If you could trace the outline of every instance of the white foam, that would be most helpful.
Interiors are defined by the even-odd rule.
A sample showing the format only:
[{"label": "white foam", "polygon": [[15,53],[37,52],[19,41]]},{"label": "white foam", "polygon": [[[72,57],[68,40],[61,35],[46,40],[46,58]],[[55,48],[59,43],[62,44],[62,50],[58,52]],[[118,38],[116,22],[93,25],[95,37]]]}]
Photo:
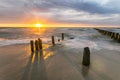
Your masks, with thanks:
[{"label": "white foam", "polygon": [[120,44],[116,42],[103,41],[99,41],[95,43],[99,46],[99,49],[104,49],[113,50],[120,51]]},{"label": "white foam", "polygon": [[4,40],[0,41],[0,46],[4,46],[17,44],[22,44],[29,43],[29,39],[23,39],[19,40],[17,39],[15,40]]},{"label": "white foam", "polygon": [[77,49],[87,47],[98,50],[105,49],[109,50],[113,50],[120,51],[120,44],[115,42],[103,41],[95,41],[84,39],[74,39],[72,40],[68,40],[64,42],[64,45],[69,47],[72,48],[76,48]]},{"label": "white foam", "polygon": [[65,46],[68,46],[72,48],[81,48],[88,47],[92,48],[99,49],[97,44],[95,42],[88,40],[84,40],[80,39],[82,40],[75,39],[73,40],[69,40],[64,43]]},{"label": "white foam", "polygon": [[[0,39],[0,46],[2,46],[13,45],[18,44],[25,44],[30,43],[30,40],[35,40],[35,38],[33,39],[34,38],[30,39],[31,38],[27,39],[10,39],[6,40],[4,39]],[[43,43],[47,43],[51,40],[47,38],[42,38]]]}]

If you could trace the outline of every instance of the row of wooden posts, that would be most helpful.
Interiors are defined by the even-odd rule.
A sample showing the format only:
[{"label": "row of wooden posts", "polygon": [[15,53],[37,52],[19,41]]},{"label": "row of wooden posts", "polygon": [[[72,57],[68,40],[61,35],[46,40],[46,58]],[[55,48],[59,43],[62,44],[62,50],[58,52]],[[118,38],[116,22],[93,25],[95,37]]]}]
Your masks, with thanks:
[{"label": "row of wooden posts", "polygon": [[116,42],[120,42],[120,34],[118,33],[113,32],[105,30],[97,29],[96,28],[97,31],[104,35],[108,36],[112,39],[118,41]]},{"label": "row of wooden posts", "polygon": [[[30,42],[31,48],[31,52],[34,53],[35,52],[43,49],[42,45],[42,41],[39,37],[38,40],[33,41],[32,39]],[[85,47],[83,53],[83,57],[82,64],[86,66],[89,66],[90,64],[90,52],[89,47]],[[54,46],[55,45],[55,41],[54,36],[51,37],[52,41],[52,45]],[[60,39],[64,40],[64,33],[62,33],[62,38]],[[58,41],[59,41],[59,40],[58,39]]]},{"label": "row of wooden posts", "polygon": [[[54,36],[50,37],[52,38],[52,45],[55,45],[55,37]],[[61,38],[62,36],[61,40],[64,40],[64,33],[60,34],[62,35]],[[57,40],[60,41],[60,39]]]},{"label": "row of wooden posts", "polygon": [[31,47],[31,51],[32,53],[39,50],[42,50],[42,41],[39,37],[38,40],[35,40],[35,43],[32,39],[30,42]]},{"label": "row of wooden posts", "polygon": [[[34,51],[42,50],[42,41],[39,37],[38,40],[33,41],[32,39],[30,42],[31,48],[31,52],[36,52]],[[52,45],[55,45],[55,37],[53,36],[51,37],[52,41]],[[64,33],[60,34],[62,35],[61,38],[62,36],[61,40],[64,40]],[[57,40],[60,41],[60,39]]]}]

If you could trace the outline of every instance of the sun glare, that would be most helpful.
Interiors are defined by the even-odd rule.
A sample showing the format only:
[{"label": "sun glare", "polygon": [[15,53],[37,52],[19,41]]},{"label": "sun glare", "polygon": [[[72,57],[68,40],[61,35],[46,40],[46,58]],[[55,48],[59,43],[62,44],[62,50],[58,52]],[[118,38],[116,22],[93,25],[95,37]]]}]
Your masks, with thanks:
[{"label": "sun glare", "polygon": [[42,24],[38,23],[34,25],[36,26],[34,27],[42,27]]}]

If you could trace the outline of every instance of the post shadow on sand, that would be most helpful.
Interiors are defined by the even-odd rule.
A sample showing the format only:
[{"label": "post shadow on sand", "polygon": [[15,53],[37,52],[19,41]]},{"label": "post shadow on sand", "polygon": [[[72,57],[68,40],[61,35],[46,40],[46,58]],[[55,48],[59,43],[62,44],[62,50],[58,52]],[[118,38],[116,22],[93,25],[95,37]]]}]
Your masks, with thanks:
[{"label": "post shadow on sand", "polygon": [[89,68],[91,67],[87,66],[87,67],[83,65],[82,66],[82,74],[85,78],[86,77],[88,76]]},{"label": "post shadow on sand", "polygon": [[34,53],[31,53],[31,55],[29,59],[28,64],[27,64],[23,74],[22,80],[47,80],[47,76],[46,71],[45,62],[43,56],[43,51],[40,51],[40,56],[38,51]]},{"label": "post shadow on sand", "polygon": [[30,71],[32,63],[33,55],[35,53],[32,52],[30,57],[29,58],[27,66],[25,67],[23,75],[22,80],[29,80],[30,78]]},{"label": "post shadow on sand", "polygon": [[47,77],[46,67],[44,58],[43,54],[43,50],[40,50],[40,54],[39,67],[38,65],[39,69],[38,67],[39,71],[39,76],[38,76],[40,80],[48,80]]},{"label": "post shadow on sand", "polygon": [[[71,63],[71,65],[75,68],[76,68],[77,71],[83,76],[85,80],[93,80],[93,77],[89,75],[89,71],[91,66],[89,65],[90,66],[85,66],[81,63],[82,64],[78,64],[75,62],[69,57],[65,54],[64,55],[64,51],[63,54],[59,54],[62,56],[70,63]],[[58,52],[60,52],[59,50]],[[61,51],[62,51],[62,50],[61,49]]]},{"label": "post shadow on sand", "polygon": [[94,80],[95,79],[94,75],[89,73],[90,67],[91,66],[86,66],[82,65],[81,68],[82,72],[81,72],[83,77],[84,77],[85,80]]},{"label": "post shadow on sand", "polygon": [[37,80],[38,78],[38,51],[36,51],[33,61],[31,72],[31,80]]}]

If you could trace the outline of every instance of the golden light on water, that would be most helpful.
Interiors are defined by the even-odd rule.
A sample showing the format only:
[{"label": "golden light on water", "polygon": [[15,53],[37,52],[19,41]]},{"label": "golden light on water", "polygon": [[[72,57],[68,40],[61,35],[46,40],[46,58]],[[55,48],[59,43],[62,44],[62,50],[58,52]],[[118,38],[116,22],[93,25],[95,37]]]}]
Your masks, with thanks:
[{"label": "golden light on water", "polygon": [[44,54],[44,60],[46,60],[54,55],[54,53],[53,52],[49,52],[49,53]]},{"label": "golden light on water", "polygon": [[35,24],[35,27],[42,27],[43,25],[39,23]]}]

